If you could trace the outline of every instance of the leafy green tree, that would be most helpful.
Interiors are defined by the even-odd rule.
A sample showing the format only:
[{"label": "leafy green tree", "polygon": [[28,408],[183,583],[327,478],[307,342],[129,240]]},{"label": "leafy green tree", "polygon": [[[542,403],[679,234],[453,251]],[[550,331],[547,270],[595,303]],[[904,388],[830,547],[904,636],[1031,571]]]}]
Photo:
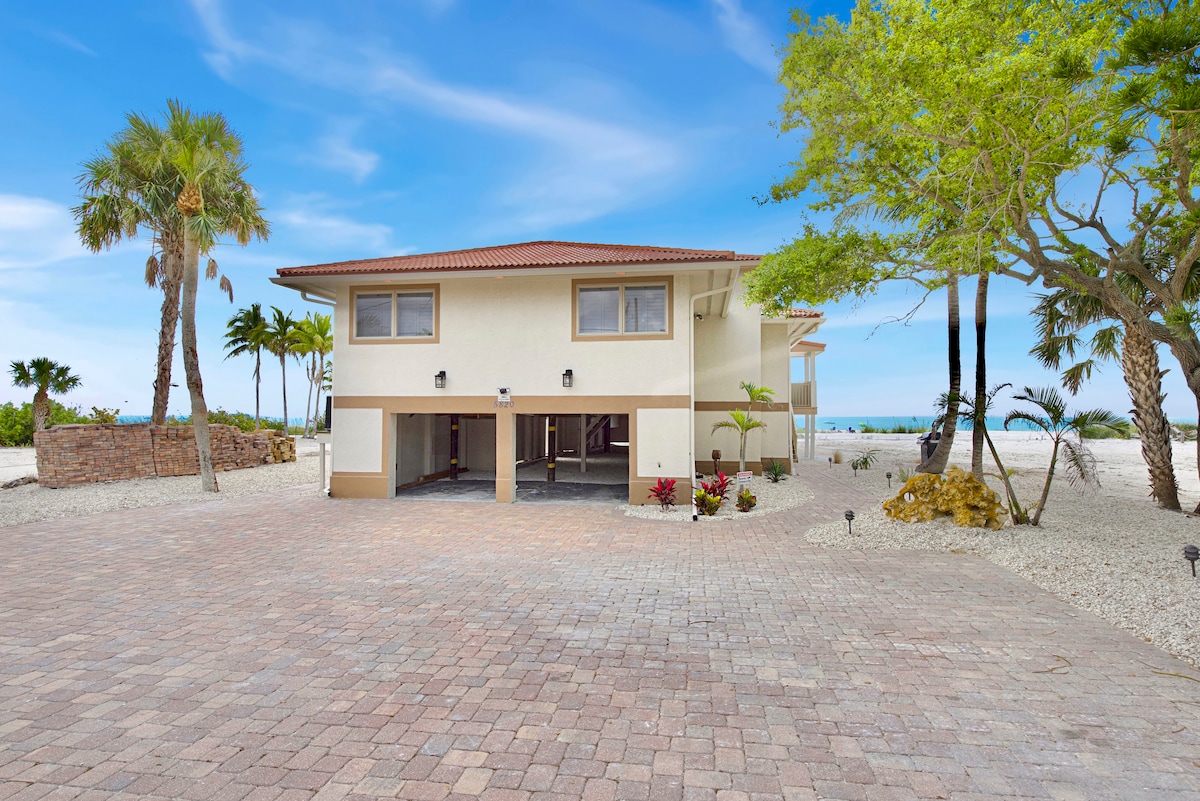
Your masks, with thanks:
[{"label": "leafy green tree", "polygon": [[267,321],[262,313],[261,304],[253,303],[249,308],[241,309],[228,320],[225,341],[226,359],[236,356],[254,354],[255,364],[253,374],[255,382],[255,413],[254,417],[255,427],[259,427],[261,421],[260,406],[261,364],[261,354],[268,341]]},{"label": "leafy green tree", "polygon": [[239,244],[247,245],[253,237],[264,238],[268,231],[265,222],[247,213],[230,218],[217,200],[241,197],[249,210],[258,211],[252,188],[245,179],[246,165],[242,158],[242,141],[222,115],[215,113],[195,114],[177,101],[170,101],[163,125],[140,115],[130,115],[127,133],[140,168],[150,175],[176,174],[179,180],[157,189],[171,195],[182,219],[183,249],[180,310],[182,350],[198,454],[202,489],[207,492],[219,491],[214,470],[197,345],[195,316],[200,256],[212,250],[221,235],[231,234]]},{"label": "leafy green tree", "polygon": [[[311,312],[296,324],[295,341],[292,346],[292,351],[299,357],[309,357],[311,361],[305,370],[309,383],[309,393],[306,404],[305,435],[308,435],[310,422],[315,432],[315,421],[319,413],[321,396],[324,381],[326,358],[333,349],[332,320],[331,316]],[[312,404],[314,388],[316,392],[316,406]]]},{"label": "leafy green tree", "polygon": [[50,416],[50,394],[66,394],[82,385],[82,381],[78,376],[71,373],[69,366],[59,364],[47,358],[41,357],[32,359],[28,363],[21,361],[10,362],[10,373],[14,387],[35,388],[32,413],[34,430],[44,430],[47,426]]},{"label": "leafy green tree", "polygon": [[[781,70],[784,92],[782,131],[804,131],[801,154],[792,173],[772,189],[777,200],[815,191],[818,208],[860,210],[883,222],[892,236],[934,237],[940,246],[998,253],[998,273],[1056,288],[1069,288],[1099,299],[1115,318],[1171,348],[1200,407],[1200,318],[1190,289],[1200,256],[1200,200],[1197,196],[1200,152],[1196,54],[1200,41],[1200,9],[1196,4],[1106,0],[1009,2],[1000,0],[859,0],[848,23],[829,18],[816,23],[798,11]],[[1128,273],[1146,286],[1148,302],[1144,307],[1125,296],[1114,279]],[[1082,198],[1078,186],[1095,186],[1094,195]]]},{"label": "leafy green tree", "polygon": [[1032,424],[1050,436],[1053,444],[1050,462],[1039,501],[1033,508],[1029,521],[1030,525],[1038,526],[1047,502],[1060,451],[1065,455],[1068,481],[1074,483],[1095,484],[1096,480],[1094,457],[1084,443],[1081,432],[1086,428],[1096,426],[1118,430],[1125,421],[1110,411],[1097,409],[1069,414],[1064,399],[1054,388],[1026,388],[1014,395],[1014,399],[1034,404],[1037,411],[1029,412],[1018,410],[1010,411],[1005,419],[1005,429],[1018,420]]},{"label": "leafy green tree", "polygon": [[289,313],[285,313],[277,307],[271,306],[271,316],[267,319],[266,336],[264,342],[264,347],[279,359],[281,367],[284,426],[285,434],[288,429],[289,423],[286,385],[286,361],[288,356],[295,356],[293,348],[297,340],[296,322]]},{"label": "leafy green tree", "polygon": [[[32,403],[25,403],[17,406],[10,402],[0,405],[0,447],[26,447],[33,445],[34,420]],[[52,398],[49,401],[49,412],[46,428],[58,425],[85,424],[93,421],[77,407],[69,407],[59,403]]]},{"label": "leafy green tree", "polygon": [[751,411],[755,403],[771,404],[774,394],[774,390],[768,388],[755,385],[749,382],[741,382],[740,387],[747,392],[749,403],[748,410],[733,409],[728,412],[730,420],[720,421],[712,425],[712,433],[725,429],[732,429],[738,433],[740,442],[739,453],[739,472],[745,470],[745,456],[747,435],[753,430],[766,427],[765,422],[752,418]]},{"label": "leafy green tree", "polygon": [[[185,178],[173,163],[160,157],[171,125],[163,128],[139,116],[129,114],[126,127],[107,143],[101,153],[85,162],[78,183],[83,198],[74,209],[79,237],[93,253],[150,232],[153,251],[147,260],[144,277],[148,286],[161,289],[160,325],[151,422],[157,426],[165,423],[171,380],[173,354],[179,320],[183,274],[184,242],[183,217],[176,203]],[[270,231],[250,186],[237,180],[210,187],[206,200],[210,217],[218,233],[238,237],[245,228],[264,240]],[[215,260],[207,259],[206,278],[217,279],[220,271]],[[187,113],[177,102],[168,103],[168,118],[177,117]],[[219,275],[219,286],[233,300],[233,287],[227,276]]]}]

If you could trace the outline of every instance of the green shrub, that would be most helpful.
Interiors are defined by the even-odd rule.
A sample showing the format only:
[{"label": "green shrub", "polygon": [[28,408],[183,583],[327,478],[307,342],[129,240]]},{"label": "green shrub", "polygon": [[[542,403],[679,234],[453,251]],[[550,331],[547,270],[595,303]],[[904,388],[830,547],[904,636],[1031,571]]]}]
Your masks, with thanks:
[{"label": "green shrub", "polygon": [[92,406],[92,413],[88,422],[99,424],[115,424],[119,422],[120,409],[110,409]]},{"label": "green shrub", "polygon": [[748,512],[756,505],[757,501],[756,496],[752,494],[749,488],[744,488],[737,493],[736,500],[736,508],[741,512]]},{"label": "green shrub", "polygon": [[877,449],[872,449],[868,448],[859,452],[858,456],[850,463],[855,470],[868,470],[878,459],[878,453]]},{"label": "green shrub", "polygon": [[[18,407],[10,402],[0,405],[0,447],[28,447],[33,445],[33,420],[32,403],[25,403]],[[66,407],[51,398],[50,407],[49,426],[88,423],[92,420],[77,407]]]},{"label": "green shrub", "polygon": [[763,472],[766,478],[774,484],[786,479],[786,467],[782,462],[772,459],[768,461]]},{"label": "green shrub", "polygon": [[711,495],[701,489],[695,491],[694,501],[695,507],[698,513],[708,516],[716,515],[723,503],[723,498],[718,495]]}]

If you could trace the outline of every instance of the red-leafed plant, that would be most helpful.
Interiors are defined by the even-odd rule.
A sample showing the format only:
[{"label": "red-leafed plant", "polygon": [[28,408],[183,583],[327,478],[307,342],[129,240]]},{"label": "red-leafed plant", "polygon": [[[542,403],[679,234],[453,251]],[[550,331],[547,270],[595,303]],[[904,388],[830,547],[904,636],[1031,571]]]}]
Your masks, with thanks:
[{"label": "red-leafed plant", "polygon": [[718,472],[711,482],[701,482],[700,486],[706,494],[720,498],[722,501],[726,500],[731,482],[728,476],[723,472]]},{"label": "red-leafed plant", "polygon": [[655,486],[651,488],[648,497],[656,499],[660,504],[662,511],[666,512],[675,505],[676,497],[676,479],[664,479],[659,477]]}]

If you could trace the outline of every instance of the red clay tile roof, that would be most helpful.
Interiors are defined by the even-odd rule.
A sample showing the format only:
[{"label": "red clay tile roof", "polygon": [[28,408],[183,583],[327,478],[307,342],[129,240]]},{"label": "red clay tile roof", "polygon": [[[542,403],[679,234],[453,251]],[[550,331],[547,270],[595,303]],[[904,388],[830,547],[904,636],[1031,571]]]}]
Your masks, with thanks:
[{"label": "red clay tile roof", "polygon": [[792,307],[787,310],[784,316],[790,319],[815,319],[823,316],[822,312],[810,309],[796,308]]},{"label": "red clay tile roof", "polygon": [[291,277],[461,270],[476,270],[657,263],[685,263],[743,261],[756,261],[761,257],[722,251],[547,241],[540,241],[473,249],[350,261],[277,269],[280,277]]}]

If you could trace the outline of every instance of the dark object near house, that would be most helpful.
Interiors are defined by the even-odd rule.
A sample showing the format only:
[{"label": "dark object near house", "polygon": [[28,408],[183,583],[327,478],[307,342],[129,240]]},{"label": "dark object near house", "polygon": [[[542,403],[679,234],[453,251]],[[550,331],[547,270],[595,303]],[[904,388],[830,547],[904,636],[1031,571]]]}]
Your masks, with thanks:
[{"label": "dark object near house", "polygon": [[923,435],[918,438],[921,456],[920,461],[923,464],[931,459],[941,437],[941,432],[931,432],[931,433]]},{"label": "dark object near house", "polygon": [[332,395],[327,395],[326,397],[324,425],[324,430],[329,431],[331,430],[332,415]]}]

